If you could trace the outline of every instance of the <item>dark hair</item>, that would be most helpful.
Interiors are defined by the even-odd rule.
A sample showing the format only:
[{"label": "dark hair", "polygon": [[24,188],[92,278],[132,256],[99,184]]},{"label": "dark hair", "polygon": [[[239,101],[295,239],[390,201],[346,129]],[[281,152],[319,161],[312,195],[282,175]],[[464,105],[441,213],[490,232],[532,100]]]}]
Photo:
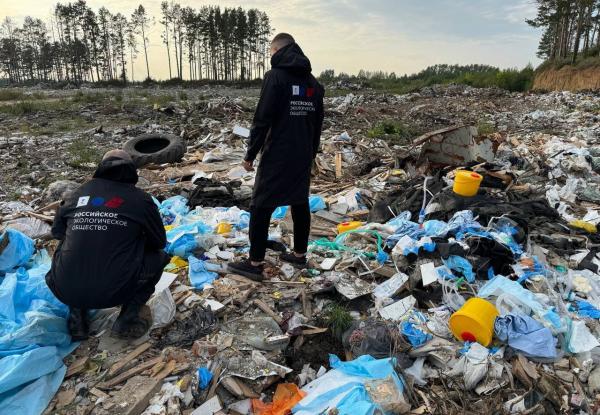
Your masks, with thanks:
[{"label": "dark hair", "polygon": [[282,48],[286,46],[295,42],[294,38],[290,34],[286,33],[278,33],[273,39],[271,43],[276,45],[278,48]]}]

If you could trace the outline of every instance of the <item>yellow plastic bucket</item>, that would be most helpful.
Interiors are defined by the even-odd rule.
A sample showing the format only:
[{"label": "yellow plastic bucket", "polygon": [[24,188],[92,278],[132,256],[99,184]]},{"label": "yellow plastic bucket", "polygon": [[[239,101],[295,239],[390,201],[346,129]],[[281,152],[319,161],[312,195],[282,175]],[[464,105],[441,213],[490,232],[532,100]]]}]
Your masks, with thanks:
[{"label": "yellow plastic bucket", "polygon": [[476,341],[482,345],[487,347],[491,342],[493,337],[495,319],[499,316],[499,312],[493,304],[481,298],[474,297],[466,301],[464,305],[449,318],[449,326],[451,331],[456,338],[462,341]]},{"label": "yellow plastic bucket", "polygon": [[476,195],[478,191],[483,178],[480,174],[474,172],[461,170],[456,172],[453,188],[454,193],[466,197],[471,197]]}]

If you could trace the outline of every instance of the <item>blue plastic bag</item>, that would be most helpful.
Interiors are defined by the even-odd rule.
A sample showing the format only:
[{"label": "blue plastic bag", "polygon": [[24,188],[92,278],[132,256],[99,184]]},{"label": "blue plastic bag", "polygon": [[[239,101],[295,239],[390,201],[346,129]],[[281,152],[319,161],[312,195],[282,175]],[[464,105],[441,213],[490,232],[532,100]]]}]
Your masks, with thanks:
[{"label": "blue plastic bag", "polygon": [[159,207],[159,211],[163,220],[163,223],[166,225],[172,224],[178,216],[183,216],[187,214],[190,209],[187,204],[187,200],[185,197],[177,195],[167,199],[162,202]]},{"label": "blue plastic bag", "polygon": [[590,303],[582,300],[576,301],[578,312],[579,317],[586,317],[590,318],[599,319],[600,317],[600,310],[598,309]]},{"label": "blue plastic bag", "polygon": [[204,389],[208,388],[213,377],[213,374],[205,367],[200,367],[197,372],[198,373],[199,385],[198,385],[200,390],[204,390]]},{"label": "blue plastic bag", "polygon": [[431,220],[423,222],[423,227],[425,231],[425,235],[432,237],[445,237],[448,231],[448,226],[445,222],[437,220]]},{"label": "blue plastic bag", "polygon": [[8,245],[4,248],[0,254],[0,276],[6,273],[14,270],[18,267],[23,266],[28,262],[33,255],[35,250],[34,242],[32,239],[20,232],[9,228],[0,237],[0,244],[5,243],[5,239],[8,238]]},{"label": "blue plastic bag", "polygon": [[413,347],[417,347],[421,346],[434,337],[430,334],[424,332],[416,327],[412,322],[408,321],[404,321],[401,326],[401,333],[406,337]]},{"label": "blue plastic bag", "polygon": [[522,352],[526,355],[531,357],[548,358],[556,358],[556,346],[557,340],[549,329],[545,327],[539,322],[528,316],[523,315],[507,314],[509,315],[497,318],[494,325],[495,334],[498,339],[507,343],[511,347]]},{"label": "blue plastic bag", "polygon": [[309,200],[309,204],[310,212],[316,212],[320,210],[323,210],[327,208],[326,204],[324,200],[321,196],[317,195],[310,195]]},{"label": "blue plastic bag", "polygon": [[213,228],[199,221],[193,223],[176,227],[166,232],[167,244],[165,250],[168,254],[185,258],[191,254],[198,246],[196,239],[196,235],[209,234],[213,232]]},{"label": "blue plastic bag", "polygon": [[199,289],[204,289],[205,286],[212,283],[218,276],[217,272],[212,272],[208,270],[204,261],[197,258],[193,256],[188,256],[189,270],[189,278],[191,283],[194,288]]},{"label": "blue plastic bag", "polygon": [[444,264],[453,271],[459,272],[467,281],[471,283],[475,281],[475,275],[471,263],[466,259],[462,257],[455,255],[450,255],[447,259],[443,259]]},{"label": "blue plastic bag", "polygon": [[465,210],[463,211],[459,211],[455,213],[448,223],[448,233],[452,233],[463,232],[468,229],[477,229],[482,227],[480,223],[475,220],[472,211]]},{"label": "blue plastic bag", "polygon": [[287,206],[281,206],[276,208],[272,215],[272,219],[280,220],[284,218],[286,215],[289,207]]}]

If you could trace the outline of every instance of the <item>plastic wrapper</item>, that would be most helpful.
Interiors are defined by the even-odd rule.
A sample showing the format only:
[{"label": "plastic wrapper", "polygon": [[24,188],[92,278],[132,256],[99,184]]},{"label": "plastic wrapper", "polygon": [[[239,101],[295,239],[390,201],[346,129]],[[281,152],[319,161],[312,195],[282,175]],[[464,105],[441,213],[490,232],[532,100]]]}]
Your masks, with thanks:
[{"label": "plastic wrapper", "polygon": [[502,317],[498,317],[495,322],[494,327],[495,334],[498,339],[502,341],[507,342],[510,347],[522,352],[527,356],[545,358],[556,358],[556,345],[557,341],[550,330],[537,321],[528,316],[522,315],[507,315]]},{"label": "plastic wrapper", "polygon": [[204,261],[197,258],[193,256],[188,256],[189,270],[189,278],[191,283],[194,288],[199,289],[204,289],[205,286],[210,284],[217,278],[218,274],[207,269],[207,266]]},{"label": "plastic wrapper", "polygon": [[17,230],[7,229],[0,237],[0,276],[5,273],[15,269],[26,264],[34,254],[35,248],[33,240]]},{"label": "plastic wrapper", "polygon": [[277,386],[272,403],[263,403],[262,401],[255,399],[252,400],[252,405],[255,415],[285,415],[289,414],[292,408],[306,396],[306,393],[301,390],[294,384],[286,383],[282,383]]},{"label": "plastic wrapper", "polygon": [[394,370],[394,359],[383,359],[377,360],[371,356],[367,355],[362,356],[352,361],[343,362],[336,356],[330,354],[330,365],[333,369],[302,388],[308,395],[293,408],[293,413],[299,415],[312,415],[321,413],[326,410],[336,408],[339,415],[353,415],[392,414],[392,412],[385,412],[379,404],[374,402],[367,389],[366,384],[378,380],[383,380],[391,378],[396,390],[402,395],[404,387],[402,382]]}]

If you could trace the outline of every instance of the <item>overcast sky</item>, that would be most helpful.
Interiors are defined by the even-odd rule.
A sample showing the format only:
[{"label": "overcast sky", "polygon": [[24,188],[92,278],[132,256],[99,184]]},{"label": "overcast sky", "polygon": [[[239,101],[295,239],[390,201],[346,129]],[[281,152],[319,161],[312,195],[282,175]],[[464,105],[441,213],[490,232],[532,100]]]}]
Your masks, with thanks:
[{"label": "overcast sky", "polygon": [[[329,67],[338,72],[358,73],[359,69],[392,71],[399,75],[413,73],[437,63],[460,64],[478,63],[504,67],[522,67],[530,63],[536,65],[541,62],[535,57],[539,35],[538,31],[528,27],[524,20],[535,16],[535,0],[233,0],[180,0],[180,5],[195,7],[207,4],[233,7],[256,8],[267,12],[276,31],[284,31],[292,34],[311,60],[316,74]],[[9,15],[20,23],[26,14],[48,20],[56,2],[52,0],[0,0],[0,20]],[[160,38],[161,26],[157,25],[151,30],[149,55],[152,77],[165,78],[169,75],[165,49]],[[95,10],[104,5],[113,13],[120,12],[129,17],[140,1],[118,0],[87,0],[88,5]],[[160,0],[146,0],[141,2],[151,14],[160,20]],[[134,73],[138,79],[144,75],[143,57],[139,54]]]}]

